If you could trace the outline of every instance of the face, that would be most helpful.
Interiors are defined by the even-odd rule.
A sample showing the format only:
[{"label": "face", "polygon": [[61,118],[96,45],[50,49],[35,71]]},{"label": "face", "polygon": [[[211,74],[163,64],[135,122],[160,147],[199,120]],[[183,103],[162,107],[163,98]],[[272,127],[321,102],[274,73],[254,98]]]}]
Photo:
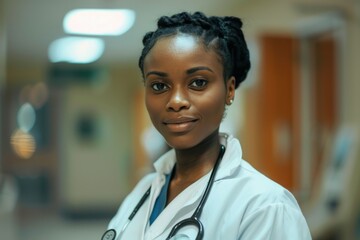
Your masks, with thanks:
[{"label": "face", "polygon": [[223,117],[225,106],[234,96],[234,78],[231,78],[225,82],[223,76],[223,67],[219,57],[213,50],[207,49],[194,37],[189,35],[177,35],[159,39],[144,59],[144,67],[145,101],[148,112],[153,124],[166,140],[169,145],[176,149],[186,149],[196,146],[206,140],[210,136],[217,136],[218,129]]}]

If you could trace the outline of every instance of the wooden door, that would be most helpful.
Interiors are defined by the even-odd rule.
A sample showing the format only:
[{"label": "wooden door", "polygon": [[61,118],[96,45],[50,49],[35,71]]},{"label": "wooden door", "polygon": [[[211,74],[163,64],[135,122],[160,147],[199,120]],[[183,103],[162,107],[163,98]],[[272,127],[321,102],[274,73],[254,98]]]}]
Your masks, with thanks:
[{"label": "wooden door", "polygon": [[279,36],[265,35],[261,37],[261,53],[260,72],[258,113],[258,132],[259,154],[261,171],[274,180],[290,190],[294,190],[296,184],[295,179],[297,178],[295,169],[298,164],[298,144],[299,140],[298,117],[298,97],[297,97],[299,86],[297,64],[298,51],[299,45],[297,40],[291,36]]},{"label": "wooden door", "polygon": [[[320,167],[322,163],[325,143],[335,130],[338,121],[337,90],[337,79],[336,50],[335,41],[332,37],[325,34],[308,39],[305,58],[299,58],[305,55],[299,51],[305,50],[300,47],[300,41],[297,37],[288,35],[273,35],[267,34],[260,37],[260,50],[259,81],[252,89],[247,90],[245,142],[243,141],[245,156],[255,167],[268,176],[293,192],[302,190],[302,179],[305,175],[310,177],[309,182],[313,183],[320,173]],[[306,170],[301,164],[304,146],[311,150],[311,154],[306,154],[310,159],[305,160],[311,164]],[[305,89],[302,84],[304,69],[308,79]],[[303,124],[304,117],[310,124]],[[310,171],[308,175],[301,171]],[[304,112],[304,105],[308,110]],[[304,99],[305,95],[310,99]],[[305,143],[303,139],[308,139]]]}]

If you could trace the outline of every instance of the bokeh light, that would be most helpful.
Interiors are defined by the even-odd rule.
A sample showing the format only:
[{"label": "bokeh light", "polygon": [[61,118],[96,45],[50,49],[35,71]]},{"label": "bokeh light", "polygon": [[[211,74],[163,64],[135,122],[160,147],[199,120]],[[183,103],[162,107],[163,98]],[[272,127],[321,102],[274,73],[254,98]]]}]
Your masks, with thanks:
[{"label": "bokeh light", "polygon": [[12,134],[11,139],[11,144],[13,148],[13,149],[18,156],[25,159],[29,159],[34,153],[36,149],[36,143],[34,137],[30,134],[21,130],[22,129],[18,129]]},{"label": "bokeh light", "polygon": [[17,115],[17,121],[20,129],[24,132],[28,132],[31,130],[35,123],[36,117],[35,111],[33,107],[30,103],[24,103],[20,108]]},{"label": "bokeh light", "polygon": [[99,59],[102,55],[104,51],[105,45],[103,40],[99,38],[81,37],[66,37],[55,40],[51,44],[48,50],[48,54],[50,61],[54,63],[61,62],[84,64],[93,62]]},{"label": "bokeh light", "polygon": [[49,96],[48,89],[48,88],[46,84],[42,82],[39,82],[33,86],[29,94],[29,100],[32,105],[37,109],[41,108],[46,102],[48,99],[48,94]]},{"label": "bokeh light", "polygon": [[126,32],[133,26],[135,19],[135,13],[133,10],[125,9],[74,9],[67,13],[64,18],[63,25],[65,32],[71,34],[98,35],[120,35]]}]

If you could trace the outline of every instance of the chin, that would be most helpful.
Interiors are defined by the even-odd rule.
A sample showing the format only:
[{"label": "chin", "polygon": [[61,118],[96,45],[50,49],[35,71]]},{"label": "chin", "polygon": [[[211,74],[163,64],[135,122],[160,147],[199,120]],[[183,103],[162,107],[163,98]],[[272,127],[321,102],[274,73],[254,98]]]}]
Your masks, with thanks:
[{"label": "chin", "polygon": [[170,137],[167,137],[165,138],[168,145],[173,148],[177,150],[182,150],[189,149],[197,145],[198,144],[193,137],[183,136],[179,136],[175,137],[174,136]]},{"label": "chin", "polygon": [[191,149],[198,146],[202,145],[204,147],[209,144],[211,144],[211,140],[210,139],[212,135],[208,136],[209,137],[203,136],[201,136],[197,134],[195,136],[193,135],[173,136],[170,137],[168,136],[165,138],[168,145],[174,149],[177,150],[182,150]]}]

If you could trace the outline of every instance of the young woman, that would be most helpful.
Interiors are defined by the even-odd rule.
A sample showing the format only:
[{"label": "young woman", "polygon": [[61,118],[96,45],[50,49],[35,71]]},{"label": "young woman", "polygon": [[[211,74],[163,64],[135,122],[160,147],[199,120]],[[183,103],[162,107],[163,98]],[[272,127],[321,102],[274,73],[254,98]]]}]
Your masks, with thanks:
[{"label": "young woman", "polygon": [[160,239],[217,239],[221,240],[254,239],[311,239],[306,222],[296,201],[291,193],[257,171],[242,158],[242,152],[239,141],[232,136],[219,132],[219,127],[224,115],[225,108],[232,103],[235,96],[235,90],[245,78],[250,67],[249,54],[241,28],[243,23],[237,17],[208,17],[199,12],[192,14],[184,12],[169,17],[165,15],[159,19],[157,30],[147,33],[143,40],[144,47],[139,60],[139,66],[144,79],[145,93],[145,103],[153,124],[163,136],[172,149],[155,162],[156,172],[144,177],[124,201],[109,225],[107,232],[103,235],[103,239]]}]

